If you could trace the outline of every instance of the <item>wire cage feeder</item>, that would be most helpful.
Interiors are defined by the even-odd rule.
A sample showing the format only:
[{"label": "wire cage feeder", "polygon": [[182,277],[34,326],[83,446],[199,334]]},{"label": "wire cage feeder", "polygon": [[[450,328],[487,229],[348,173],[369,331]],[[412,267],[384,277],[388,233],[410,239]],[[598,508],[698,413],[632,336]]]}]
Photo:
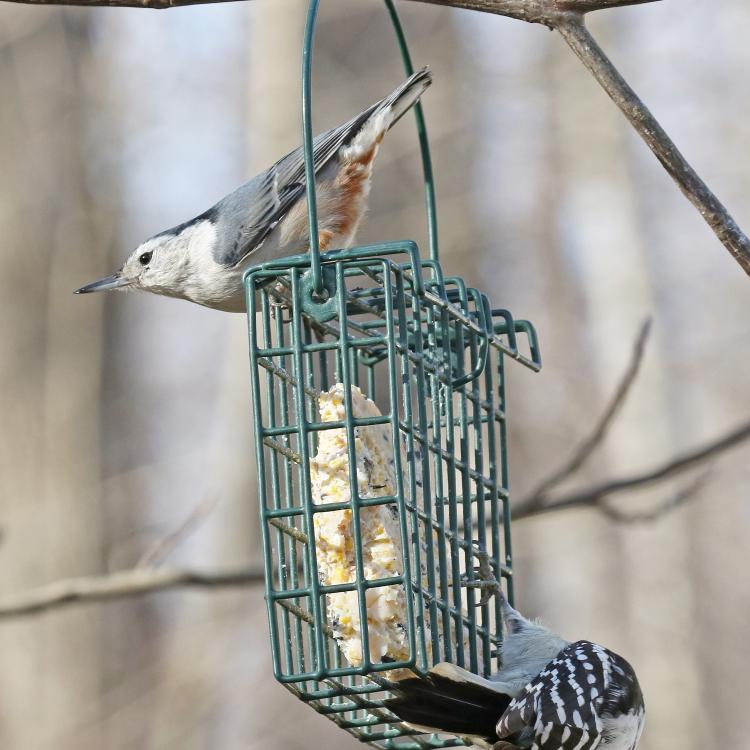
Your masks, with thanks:
[{"label": "wire cage feeder", "polygon": [[[542,366],[533,326],[489,305],[487,297],[457,277],[444,277],[439,262],[430,156],[421,108],[415,109],[424,169],[430,246],[430,259],[421,258],[415,242],[403,241],[319,254],[311,129],[311,54],[319,0],[310,0],[303,51],[303,125],[311,252],[250,268],[245,277],[249,322],[251,377],[265,567],[265,585],[275,677],[302,700],[365,743],[385,748],[425,748],[464,745],[466,740],[426,734],[401,723],[383,704],[400,676],[425,673],[434,664],[447,660],[484,676],[496,670],[501,636],[499,602],[484,592],[504,580],[510,600],[513,596],[506,435],[505,362],[510,358],[535,371]],[[409,75],[412,69],[403,32],[391,0],[385,0]]]}]

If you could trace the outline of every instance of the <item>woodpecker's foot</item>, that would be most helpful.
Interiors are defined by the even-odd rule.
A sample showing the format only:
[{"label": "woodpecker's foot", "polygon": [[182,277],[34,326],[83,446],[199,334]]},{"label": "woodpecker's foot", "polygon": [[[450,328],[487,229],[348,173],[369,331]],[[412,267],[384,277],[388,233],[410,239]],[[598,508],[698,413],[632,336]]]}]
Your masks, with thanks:
[{"label": "woodpecker's foot", "polygon": [[500,590],[500,584],[496,578],[493,571],[491,558],[479,541],[474,540],[472,554],[478,559],[478,564],[473,570],[476,580],[468,583],[467,585],[477,588],[481,588],[481,596],[477,606],[485,606]]},{"label": "woodpecker's foot", "polygon": [[522,750],[518,746],[512,743],[505,741],[501,740],[493,745],[493,750]]}]

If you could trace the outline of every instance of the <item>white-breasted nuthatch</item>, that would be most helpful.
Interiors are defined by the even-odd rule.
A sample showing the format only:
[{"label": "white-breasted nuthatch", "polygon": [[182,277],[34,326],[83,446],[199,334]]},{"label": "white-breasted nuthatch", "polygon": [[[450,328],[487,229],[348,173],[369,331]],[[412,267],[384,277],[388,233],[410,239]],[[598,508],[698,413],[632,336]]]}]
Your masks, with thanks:
[{"label": "white-breasted nuthatch", "polygon": [[426,678],[410,677],[398,682],[394,697],[386,701],[386,707],[408,724],[426,730],[470,738],[476,745],[502,750],[605,750],[635,750],[646,718],[643,696],[634,671],[625,659],[603,647],[585,640],[570,643],[540,624],[529,621],[502,599],[506,635],[502,644],[502,669],[487,680],[452,664],[442,663],[431,669]]},{"label": "white-breasted nuthatch", "polygon": [[[75,293],[85,293],[114,289],[133,288],[184,299],[212,308],[232,312],[244,312],[246,308],[242,277],[248,265],[309,251],[309,238],[303,149],[298,148],[195,218],[156,235],[139,246],[116,273],[82,287]],[[349,247],[365,212],[373,163],[384,135],[397,120],[414,105],[431,82],[431,73],[426,68],[413,75],[387,97],[367,109],[346,123],[316,137],[313,145],[320,244],[321,250]]]}]

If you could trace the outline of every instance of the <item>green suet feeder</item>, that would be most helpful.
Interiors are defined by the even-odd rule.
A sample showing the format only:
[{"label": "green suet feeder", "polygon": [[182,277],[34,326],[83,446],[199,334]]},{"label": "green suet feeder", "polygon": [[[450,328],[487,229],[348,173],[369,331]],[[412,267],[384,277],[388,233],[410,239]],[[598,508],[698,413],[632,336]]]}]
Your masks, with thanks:
[{"label": "green suet feeder", "polygon": [[[533,326],[489,305],[487,297],[455,277],[444,277],[439,263],[433,186],[428,145],[421,107],[415,109],[423,160],[431,258],[421,258],[415,242],[403,241],[325,253],[319,251],[312,151],[311,104],[311,52],[319,0],[310,0],[303,56],[303,127],[312,252],[250,268],[245,278],[249,314],[251,374],[265,566],[265,585],[275,677],[302,700],[360,740],[384,748],[433,748],[466,744],[459,739],[428,735],[401,724],[382,706],[392,684],[408,670],[421,674],[440,661],[449,661],[486,676],[498,667],[499,603],[482,592],[504,578],[512,601],[504,364],[509,357],[536,372],[541,364]],[[392,0],[385,0],[409,75],[413,72],[402,30]],[[352,574],[334,579],[332,561],[338,553]],[[323,463],[321,451],[335,444],[342,453],[339,462]],[[337,393],[339,413],[325,415],[321,405]],[[342,535],[340,549],[324,534],[327,527]],[[322,493],[325,481],[343,491],[340,495]],[[382,459],[382,478],[376,484],[376,457]]]}]

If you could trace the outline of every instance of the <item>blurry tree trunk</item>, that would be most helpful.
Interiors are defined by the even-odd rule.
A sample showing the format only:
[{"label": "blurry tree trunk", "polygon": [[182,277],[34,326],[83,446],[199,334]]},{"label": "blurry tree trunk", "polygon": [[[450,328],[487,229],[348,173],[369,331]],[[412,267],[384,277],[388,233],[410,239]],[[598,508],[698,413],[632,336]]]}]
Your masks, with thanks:
[{"label": "blurry tree trunk", "polygon": [[[573,111],[581,99],[565,88],[562,67],[568,75],[567,56],[556,38],[545,35],[531,57],[517,72],[519,80],[509,86],[513,100],[504,105],[509,117],[519,111],[539,136],[526,155],[529,184],[517,186],[517,211],[509,235],[511,246],[504,248],[504,263],[508,265],[507,282],[525,285],[535,291],[536,308],[516,311],[519,316],[530,316],[541,332],[544,370],[523,385],[528,393],[549,388],[555,380],[561,393],[543,413],[536,412],[536,399],[519,399],[515,390],[510,393],[513,447],[511,457],[513,497],[517,499],[546,472],[568,455],[577,434],[585,434],[621,368],[600,374],[589,354],[598,338],[591,329],[588,281],[580,276],[582,269],[570,262],[569,242],[578,243],[579,237],[561,232],[561,226],[586,227],[570,195],[576,171],[595,168],[609,144],[600,142],[592,144],[590,160],[580,164],[576,159],[584,134],[573,130],[578,119]],[[617,588],[605,583],[617,573],[618,532],[597,514],[578,513],[558,518],[542,519],[533,527],[515,526],[514,542],[520,606],[532,613],[554,612],[557,619],[551,624],[564,633],[585,633],[620,600]],[[605,461],[602,455],[576,475],[578,481],[598,476]],[[618,339],[617,357],[629,356],[630,331],[627,337]],[[536,107],[520,100],[525,90],[539,91]],[[530,421],[541,425],[542,435],[536,437],[522,426]],[[612,551],[605,561],[601,559],[601,545]],[[555,576],[548,575],[550,559],[555,559]],[[552,330],[565,330],[565,336],[549,336]],[[572,547],[578,551],[574,558],[567,553]]]},{"label": "blurry tree trunk", "polygon": [[[192,517],[183,536],[151,562],[177,564],[184,559],[211,568],[259,562],[254,471],[245,320],[172,300],[141,294],[112,298],[106,380],[109,386],[108,483],[111,566],[124,569],[135,564]],[[121,118],[113,124],[127,150],[146,142],[148,149],[122,168],[132,209],[125,235],[132,244],[197,212],[250,175],[240,161],[245,141],[244,106],[248,77],[241,64],[248,44],[243,5],[217,9],[190,9],[175,28],[170,18],[156,19],[156,26],[107,18],[107,30],[116,40],[112,78],[129,77],[135,82],[109,102]],[[105,697],[108,728],[113,750],[135,747],[233,747],[224,736],[236,739],[236,722],[246,720],[242,698],[231,690],[238,683],[227,674],[248,670],[249,644],[265,636],[261,590],[253,589],[219,596],[153,599],[113,605],[108,623],[110,691]],[[143,57],[154,33],[162,33],[171,61],[150,81],[152,61]],[[194,61],[185,37],[204,40],[200,51],[211,63],[184,76]],[[207,108],[183,131],[179,118]],[[155,189],[149,194],[132,194],[145,178]],[[180,129],[175,151],[169,151],[171,127]],[[199,710],[184,711],[187,700]],[[175,94],[166,106],[164,91]],[[184,197],[202,202],[191,207]],[[122,260],[111,259],[113,269]]]},{"label": "blurry tree trunk", "polygon": [[[249,178],[301,143],[300,104],[300,78],[301,46],[306,4],[305,0],[277,0],[272,3],[249,3],[246,10],[249,27],[247,70],[244,95],[247,153],[244,170]],[[227,707],[227,711],[220,711],[213,727],[214,747],[237,747],[237,737],[251,738],[261,746],[280,747],[298,743],[300,737],[315,737],[316,743],[333,749],[344,748],[352,741],[293,698],[280,686],[270,683],[271,669],[268,644],[268,629],[261,589],[256,588],[232,596],[247,598],[253,621],[247,625],[243,638],[248,645],[243,680],[254,686],[252,698],[244,701],[242,710],[237,710],[236,681],[224,681],[220,689]],[[228,496],[239,503],[236,512],[243,522],[232,530],[229,525],[222,530],[235,556],[254,564],[262,563],[255,461],[252,434],[246,324],[244,320],[230,334],[223,363],[218,411],[221,427],[217,430],[214,452]],[[316,52],[316,66],[324,65],[328,49],[324,24],[321,25]],[[227,444],[234,446],[232,451],[227,451]]]},{"label": "blurry tree trunk", "polygon": [[[244,180],[261,171],[299,142],[299,88],[300,42],[304,20],[304,3],[299,0],[277,0],[271,3],[251,3],[245,7],[247,60],[245,69],[237,72],[243,84],[238,99],[238,114],[244,125],[243,140],[245,155],[241,166]],[[220,562],[246,561],[251,565],[262,565],[262,558],[256,464],[253,439],[246,321],[244,317],[231,322],[220,367],[220,390],[216,403],[216,424],[210,448],[213,463],[229,508],[216,539],[216,560]],[[256,587],[228,598],[226,611],[237,610],[238,602],[245,602],[243,610],[253,615],[244,619],[242,639],[247,645],[243,649],[243,682],[265,687],[244,699],[236,694],[237,680],[220,678],[228,665],[217,665],[218,710],[211,723],[212,747],[238,747],[238,738],[256,738],[260,745],[283,746],[271,724],[283,714],[285,725],[295,706],[285,690],[266,690],[271,668],[267,644],[268,632],[262,588]]]},{"label": "blurry tree trunk", "polygon": [[[480,19],[466,36],[473,51],[462,58],[481,62],[463,70],[466,89],[481,91],[468,108],[479,114],[471,132],[486,149],[475,162],[477,222],[470,236],[478,239],[483,288],[491,292],[493,302],[532,319],[540,331],[545,368],[535,378],[508,368],[512,446],[510,456],[512,497],[517,497],[569,453],[578,435],[583,436],[604,404],[630,353],[630,343],[644,317],[659,308],[649,279],[653,271],[650,249],[640,238],[638,194],[632,180],[629,143],[634,140],[617,113],[578,69],[559,40],[545,34],[536,45],[522,43],[509,28]],[[650,716],[645,741],[648,747],[695,747],[706,727],[700,722],[678,728],[679,715],[700,715],[697,663],[686,641],[648,639],[645,634],[675,618],[686,627],[693,608],[693,593],[688,582],[675,586],[675,576],[690,560],[685,516],[678,513],[662,523],[673,531],[664,537],[658,528],[621,530],[592,513],[578,512],[514,527],[514,553],[520,606],[572,637],[590,637],[632,655],[645,684],[659,684],[659,717]],[[668,366],[661,347],[651,346],[636,392],[614,435],[576,479],[579,483],[648,464],[674,452],[674,440],[654,416],[671,408],[663,379]],[[533,306],[522,310],[515,299],[521,298]],[[633,603],[648,601],[647,613]],[[529,421],[539,427],[531,432],[523,424]],[[675,268],[666,264],[662,273],[669,275]],[[546,397],[540,402],[532,394],[541,391]],[[481,63],[494,53],[493,64]]]},{"label": "blurry tree trunk", "polygon": [[[5,46],[0,53],[0,91],[16,93],[17,107],[1,107],[0,136],[5,145],[0,183],[0,232],[5,250],[0,257],[0,296],[6,301],[0,329],[0,373],[4,451],[0,456],[0,495],[2,506],[3,542],[0,586],[8,592],[66,576],[103,572],[101,543],[99,412],[102,307],[80,305],[71,292],[95,269],[106,272],[100,247],[109,240],[111,225],[106,209],[88,192],[84,143],[90,103],[83,72],[88,63],[91,14],[56,9],[33,18],[29,32]],[[97,723],[100,613],[84,608],[3,627],[0,643],[0,746],[10,748],[62,746],[81,720]],[[77,744],[79,750],[102,748],[101,737],[91,735],[91,744]],[[5,14],[27,15],[24,10],[4,9]],[[28,95],[42,88],[46,96]],[[75,426],[77,439],[69,437]]]},{"label": "blurry tree trunk", "polygon": [[[473,245],[481,220],[473,192],[462,187],[462,182],[452,178],[456,175],[465,175],[469,180],[474,165],[483,158],[478,139],[465,136],[481,127],[478,99],[486,92],[465,83],[475,72],[475,55],[466,54],[468,38],[461,13],[447,8],[433,10],[427,23],[421,8],[405,5],[403,17],[418,56],[415,67],[431,63],[436,83],[425,96],[428,132],[437,169],[436,178],[438,197],[438,229],[440,237],[440,256],[446,275],[459,275],[484,291],[482,268],[492,261]],[[404,203],[410,206],[409,225],[404,236],[412,236],[415,228],[421,229],[425,222],[424,205],[416,200],[416,195]],[[421,164],[416,146],[416,137],[410,132],[410,149],[404,154],[421,179]],[[420,249],[426,258],[430,250],[425,242]],[[404,129],[414,131],[414,126],[411,118]],[[442,51],[438,58],[434,54],[435,49]]]},{"label": "blurry tree trunk", "polygon": [[[646,749],[673,750],[707,745],[739,747],[747,742],[747,721],[733,718],[743,714],[745,701],[727,676],[744,674],[748,653],[743,641],[747,628],[748,586],[721,571],[747,569],[747,543],[737,543],[731,518],[746,517],[747,494],[737,490],[746,472],[748,454],[746,449],[734,457],[717,462],[701,501],[688,512],[671,516],[656,528],[645,528],[624,536],[627,553],[626,568],[640,574],[629,576],[633,594],[639,593],[640,608],[628,607],[633,654],[639,654],[639,672],[658,698],[658,711],[651,711],[647,735],[655,739]],[[626,138],[617,152],[628,158],[631,193],[630,211],[637,217],[644,254],[655,295],[662,294],[662,328],[668,332],[648,357],[660,359],[658,370],[639,386],[638,408],[627,443],[641,446],[641,455],[655,444],[654,415],[663,411],[667,416],[661,441],[670,450],[683,448],[691,438],[730,423],[747,410],[746,400],[732,388],[716,387],[723,375],[715,364],[714,353],[725,350],[717,321],[744,318],[727,285],[716,286],[722,297],[709,316],[694,313],[702,308],[700,289],[714,284],[715,265],[697,251],[685,258],[685,249],[701,226],[688,215],[682,220],[673,214],[667,180],[650,172],[636,148],[628,149]],[[747,103],[747,86],[732,50],[736,31],[750,21],[750,12],[744,4],[717,22],[710,9],[698,3],[692,8],[693,22],[701,28],[716,28],[711,49],[722,49],[708,72],[699,55],[675,75],[664,74],[656,79],[654,97],[661,107],[684,106],[685,90],[680,81],[689,80],[702,104],[686,122],[694,130],[692,151],[707,164],[721,165],[733,151],[738,113],[724,108],[720,91],[742,91]],[[663,45],[658,31],[636,16],[617,29],[624,49],[637,42],[643,52],[634,58],[634,76],[648,80],[654,69],[669,65],[675,48]],[[674,300],[669,291],[697,281],[696,299]],[[735,173],[737,197],[746,197],[750,176],[744,168]],[[728,169],[722,190],[729,192],[733,170]],[[647,195],[665,195],[665,200],[649,201]],[[738,374],[743,370],[735,365],[727,368]]]},{"label": "blurry tree trunk", "polygon": [[[643,241],[638,196],[642,192],[633,180],[629,133],[615,110],[602,101],[594,83],[586,81],[584,87],[565,48],[554,38],[554,59],[546,70],[554,77],[549,92],[553,98],[556,120],[546,129],[559,149],[557,171],[562,189],[558,194],[558,226],[564,227],[560,257],[577,257],[567,283],[578,290],[581,304],[571,336],[579,336],[578,352],[585,352],[576,365],[587,393],[580,393],[583,404],[594,390],[602,404],[629,354],[627,343],[643,319],[658,307],[653,288],[653,269],[647,243]],[[680,748],[699,745],[704,732],[699,673],[687,640],[666,638],[655,641],[649,634],[659,624],[681,623],[677,630],[688,633],[694,598],[689,579],[674,576],[691,559],[685,514],[672,515],[659,526],[638,530],[615,527],[594,514],[576,513],[550,523],[549,532],[566,542],[562,547],[550,540],[560,561],[557,567],[564,575],[564,546],[576,545],[576,571],[569,571],[570,585],[559,587],[559,581],[537,581],[536,591],[547,591],[554,609],[569,612],[571,631],[573,627],[636,657],[640,680],[658,688],[659,710],[651,714],[643,748]],[[607,439],[590,467],[598,475],[635,468],[673,452],[675,443],[666,425],[659,429],[652,416],[670,410],[665,375],[670,366],[656,328],[656,344],[651,347],[632,402],[614,430],[619,440]],[[604,38],[609,27],[608,20],[597,18]],[[602,546],[609,548],[608,565],[602,565]],[[640,611],[633,610],[635,601],[640,602]],[[685,715],[695,717],[687,726]],[[587,425],[591,418],[576,421]],[[565,604],[575,600],[575,609]]]}]

